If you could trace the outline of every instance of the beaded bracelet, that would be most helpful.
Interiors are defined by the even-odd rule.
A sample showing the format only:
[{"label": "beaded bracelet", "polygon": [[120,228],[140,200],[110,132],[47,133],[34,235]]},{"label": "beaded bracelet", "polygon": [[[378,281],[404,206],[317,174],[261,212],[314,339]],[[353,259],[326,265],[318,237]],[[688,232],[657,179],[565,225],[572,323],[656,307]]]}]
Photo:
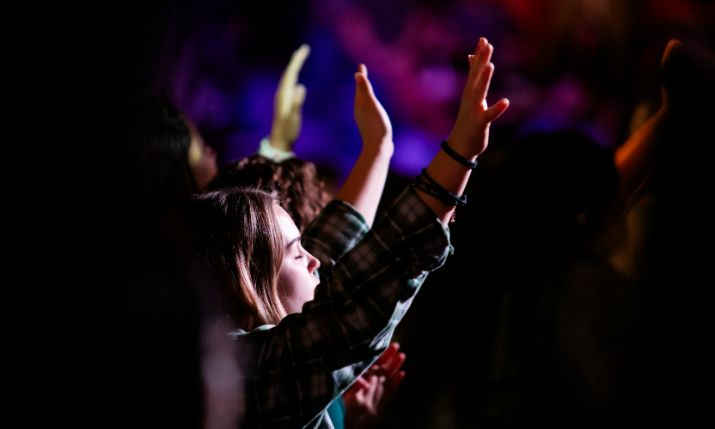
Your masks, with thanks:
[{"label": "beaded bracelet", "polygon": [[443,151],[449,156],[456,161],[465,166],[471,169],[475,169],[478,165],[477,161],[471,161],[467,159],[460,155],[449,146],[447,140],[442,140],[440,146]]},{"label": "beaded bracelet", "polygon": [[447,206],[453,206],[462,207],[467,204],[467,194],[460,196],[446,190],[427,174],[426,169],[422,169],[421,175],[417,176],[414,186],[426,193],[435,197]]}]

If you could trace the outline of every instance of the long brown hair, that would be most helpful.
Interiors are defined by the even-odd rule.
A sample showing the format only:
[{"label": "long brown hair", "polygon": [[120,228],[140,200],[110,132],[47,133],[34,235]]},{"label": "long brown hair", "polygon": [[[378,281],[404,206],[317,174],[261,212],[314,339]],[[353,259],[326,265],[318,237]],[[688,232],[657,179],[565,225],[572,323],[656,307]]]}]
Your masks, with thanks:
[{"label": "long brown hair", "polygon": [[277,280],[283,256],[283,239],[273,211],[278,199],[272,194],[251,188],[229,188],[198,195],[189,202],[187,211],[194,234],[193,240],[195,248],[208,264],[209,268],[227,287],[227,312],[238,328],[250,330],[263,324],[277,324],[287,313],[279,298],[277,290]]}]

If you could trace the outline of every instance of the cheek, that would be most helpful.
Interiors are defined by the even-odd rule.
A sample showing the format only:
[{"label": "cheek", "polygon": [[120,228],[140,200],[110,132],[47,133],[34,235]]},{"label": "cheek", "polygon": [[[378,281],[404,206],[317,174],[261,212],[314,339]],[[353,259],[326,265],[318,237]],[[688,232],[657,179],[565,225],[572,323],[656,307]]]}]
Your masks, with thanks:
[{"label": "cheek", "polygon": [[302,270],[282,266],[278,278],[278,285],[277,285],[279,296],[287,312],[292,313],[300,312],[302,308],[303,304],[313,299],[314,295],[315,283],[304,267]]},{"label": "cheek", "polygon": [[293,288],[292,284],[291,277],[286,271],[282,266],[278,276],[277,288],[280,298],[291,296]]}]

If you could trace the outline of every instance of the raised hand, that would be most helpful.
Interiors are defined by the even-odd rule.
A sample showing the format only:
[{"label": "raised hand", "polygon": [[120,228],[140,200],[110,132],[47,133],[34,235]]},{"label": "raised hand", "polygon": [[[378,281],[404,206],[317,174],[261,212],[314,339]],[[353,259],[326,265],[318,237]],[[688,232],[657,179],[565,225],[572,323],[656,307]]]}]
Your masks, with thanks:
[{"label": "raised hand", "polygon": [[299,73],[310,52],[310,47],[306,44],[302,44],[293,54],[290,61],[281,78],[275,96],[273,121],[269,139],[272,147],[288,152],[292,151],[292,147],[300,132],[302,120],[302,109],[306,95],[306,89],[304,85],[297,83]]},{"label": "raised hand", "polygon": [[391,122],[387,113],[382,105],[375,95],[371,84],[368,78],[367,68],[364,64],[360,64],[358,70],[355,74],[356,87],[354,107],[354,117],[363,141],[364,149],[386,149],[391,153],[393,149],[392,127]]},{"label": "raised hand", "polygon": [[502,98],[491,106],[488,106],[486,98],[494,70],[494,64],[490,62],[493,51],[493,47],[483,36],[479,41],[473,55],[469,56],[470,69],[462,95],[459,111],[455,124],[448,140],[450,146],[465,158],[472,159],[486,150],[488,144],[490,123],[500,116],[509,106],[508,99]]},{"label": "raised hand", "polygon": [[393,342],[370,369],[361,377],[355,383],[343,396],[346,410],[345,415],[345,427],[351,429],[369,429],[376,425],[382,412],[405,377],[405,372],[400,370],[405,360],[405,354],[399,351],[399,344]]},{"label": "raised hand", "polygon": [[465,200],[461,199],[471,174],[472,163],[488,146],[490,124],[508,108],[510,102],[504,97],[490,107],[486,99],[495,66],[490,62],[493,48],[485,38],[480,38],[473,55],[469,55],[470,70],[465,85],[457,118],[452,131],[447,141],[447,148],[438,152],[426,169],[425,177],[429,177],[433,188],[441,189],[441,193],[427,189],[417,189],[418,196],[431,208],[441,222],[446,225],[453,220],[455,207]]},{"label": "raised hand", "polygon": [[[671,91],[667,84],[661,83],[661,104],[659,109],[633,132],[624,143],[617,148],[614,158],[615,164],[620,176],[619,191],[619,196],[623,202],[629,202],[650,176],[654,161],[656,147],[655,146],[662,125],[671,110],[672,98]],[[670,39],[664,49],[661,59],[661,74],[666,76],[670,75],[676,60],[675,56],[684,47],[678,39]]]},{"label": "raised hand", "polygon": [[[670,39],[667,44],[663,52],[660,65],[662,74],[668,75],[675,66],[674,63],[677,61],[673,58],[678,52],[682,50],[683,46],[681,41],[677,39]],[[661,105],[659,111],[660,114],[664,114],[671,108],[671,95],[667,85],[661,84]]]},{"label": "raised hand", "polygon": [[336,199],[350,203],[363,217],[368,225],[372,225],[383,190],[389,168],[389,163],[394,151],[394,144],[392,140],[392,126],[388,115],[375,95],[367,75],[367,69],[364,64],[360,64],[357,71],[354,75],[356,86],[354,108],[354,115],[363,143],[362,151],[345,182],[337,194]]}]

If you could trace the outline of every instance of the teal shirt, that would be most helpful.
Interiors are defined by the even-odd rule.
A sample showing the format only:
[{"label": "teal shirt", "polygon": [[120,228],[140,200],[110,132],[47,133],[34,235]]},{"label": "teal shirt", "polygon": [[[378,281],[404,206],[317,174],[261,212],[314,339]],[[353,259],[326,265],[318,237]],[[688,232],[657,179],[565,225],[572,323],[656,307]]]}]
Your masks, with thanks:
[{"label": "teal shirt", "polygon": [[330,418],[335,429],[344,429],[345,410],[345,406],[341,395],[332,402],[327,409],[327,412]]}]

